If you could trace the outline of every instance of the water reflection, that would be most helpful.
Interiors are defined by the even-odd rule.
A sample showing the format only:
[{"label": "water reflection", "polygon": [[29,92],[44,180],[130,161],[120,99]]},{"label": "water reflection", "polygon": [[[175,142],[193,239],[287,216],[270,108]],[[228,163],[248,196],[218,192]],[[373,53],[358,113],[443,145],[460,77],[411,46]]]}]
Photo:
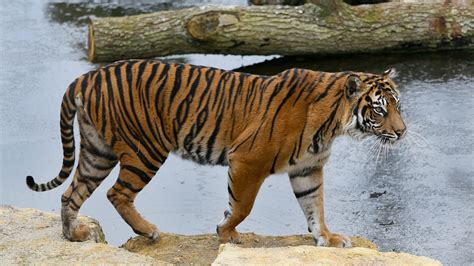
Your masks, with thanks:
[{"label": "water reflection", "polygon": [[414,80],[431,81],[446,81],[453,78],[474,77],[474,52],[470,51],[452,51],[454,52],[431,53],[393,54],[371,55],[350,55],[323,57],[285,57],[237,69],[239,71],[263,74],[275,74],[284,70],[294,67],[333,72],[349,70],[376,73],[380,73],[390,67],[396,68],[400,74],[397,82],[405,82]]},{"label": "water reflection", "polygon": [[71,23],[77,25],[86,25],[90,16],[101,17],[111,17],[126,16],[149,13],[160,11],[172,10],[196,6],[212,4],[221,4],[246,5],[247,1],[240,1],[236,0],[230,1],[208,0],[180,0],[176,1],[168,0],[116,0],[100,1],[88,0],[90,1],[76,2],[52,2],[47,4],[47,13],[49,18],[53,21],[59,23]]}]

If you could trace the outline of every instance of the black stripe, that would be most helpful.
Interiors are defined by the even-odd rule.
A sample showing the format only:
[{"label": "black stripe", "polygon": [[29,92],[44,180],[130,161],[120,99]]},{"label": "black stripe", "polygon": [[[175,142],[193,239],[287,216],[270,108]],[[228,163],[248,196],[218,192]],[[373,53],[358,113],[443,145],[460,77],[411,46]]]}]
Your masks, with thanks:
[{"label": "black stripe", "polygon": [[335,108],[334,108],[329,116],[320,127],[316,133],[313,137],[312,143],[313,145],[314,153],[318,153],[319,151],[319,140],[321,140],[326,131],[330,128],[329,127],[333,121],[337,112],[340,102],[342,98],[342,94],[332,105],[332,107],[335,106]]},{"label": "black stripe", "polygon": [[125,169],[133,173],[139,177],[145,184],[148,184],[151,180],[152,179],[149,175],[138,168],[135,167],[131,165],[126,165],[122,166],[122,169]]},{"label": "black stripe", "polygon": [[303,140],[304,130],[305,132],[306,122],[307,121],[306,118],[302,129],[300,135],[298,145],[296,156],[298,159],[300,154],[300,153]]},{"label": "black stripe", "polygon": [[292,96],[295,91],[295,87],[293,86],[289,88],[289,91],[276,110],[276,111],[273,117],[271,124],[269,140],[271,140],[273,132],[275,126],[275,122],[278,115],[281,109],[289,98]]},{"label": "black stripe", "polygon": [[87,83],[86,74],[87,76],[88,78],[89,74],[88,76],[89,73],[85,74],[81,77],[83,78],[81,82],[81,92],[83,97],[85,97],[85,91],[87,87]]},{"label": "black stripe", "polygon": [[[93,85],[94,83],[93,90],[95,93],[95,110],[96,116],[98,119],[99,114],[100,104],[101,98],[100,100],[101,93],[100,86],[101,80],[101,76],[99,71],[96,71],[94,74],[94,78]],[[103,120],[104,122],[106,121],[104,120]],[[99,83],[99,87],[98,85]]]},{"label": "black stripe", "polygon": [[122,187],[126,188],[131,191],[135,193],[141,192],[142,188],[136,189],[138,188],[134,188],[131,184],[127,182],[122,180],[123,179],[118,178],[116,182],[122,186]]},{"label": "black stripe", "polygon": [[[237,87],[236,89],[235,96],[232,96],[232,94],[229,95],[230,97],[229,101],[233,99],[232,106],[232,113],[235,113],[235,106],[237,102],[237,94],[242,90],[242,86],[243,86],[245,81],[248,77],[248,76],[241,73],[238,74],[240,74],[239,77]],[[243,109],[245,115],[245,108],[244,110]]]},{"label": "black stripe", "polygon": [[57,180],[57,178],[56,178],[52,180],[51,183],[54,187],[56,187],[62,184],[62,183]]},{"label": "black stripe", "polygon": [[68,123],[68,122],[62,119],[60,119],[60,128],[62,131],[69,130],[71,129],[71,125],[69,124]]},{"label": "black stripe", "polygon": [[327,96],[329,92],[329,90],[333,87],[334,83],[340,79],[340,78],[346,74],[346,73],[342,72],[344,73],[338,73],[331,77],[331,81],[325,86],[324,91],[320,94],[318,96],[315,100],[314,102],[317,102],[321,100]]},{"label": "black stripe", "polygon": [[59,177],[63,179],[67,178],[70,174],[71,171],[64,171],[62,169],[58,175]]},{"label": "black stripe", "polygon": [[74,136],[72,133],[71,135],[65,136],[66,135],[61,135],[61,140],[63,144],[68,144],[72,141],[74,140]]},{"label": "black stripe", "polygon": [[230,185],[228,185],[228,192],[231,197],[235,202],[239,202],[235,197],[230,187]]},{"label": "black stripe", "polygon": [[317,91],[316,89],[318,84],[330,73],[322,72],[318,72],[320,75],[317,80],[314,81],[308,85],[308,87],[310,91],[310,93],[309,93],[305,96],[304,100],[308,100],[308,99],[312,94],[313,92]]},{"label": "black stripe", "polygon": [[[138,68],[138,72],[136,76],[136,81],[135,88],[138,92],[140,90],[142,79],[143,81],[142,77],[144,70],[147,65],[147,62],[145,61],[141,61],[139,64]],[[129,85],[129,89],[131,85],[131,81],[128,80],[128,74],[127,76],[127,82],[129,82],[128,87]],[[133,73],[133,71],[131,71],[129,72]]]},{"label": "black stripe", "polygon": [[63,154],[65,157],[69,157],[69,155],[73,154],[75,150],[75,147],[73,146],[71,147],[63,147]]},{"label": "black stripe", "polygon": [[280,150],[279,150],[274,158],[270,172],[270,174],[274,174],[275,172],[276,163],[280,152]]},{"label": "black stripe", "polygon": [[181,87],[181,80],[183,68],[184,65],[177,65],[176,69],[175,67],[175,71],[174,82],[173,87],[171,91],[170,96],[168,103],[169,103],[168,108],[168,112],[170,112],[173,101],[178,92]]},{"label": "black stripe", "polygon": [[74,159],[69,160],[63,159],[63,164],[62,162],[63,167],[64,167],[68,168],[73,166],[74,164]]},{"label": "black stripe", "polygon": [[299,177],[306,177],[311,175],[319,168],[317,167],[307,167],[295,173],[290,173],[289,176],[291,179]]},{"label": "black stripe", "polygon": [[[105,95],[106,94],[108,89],[107,85],[106,85],[105,89],[105,93],[103,89],[102,91],[102,77],[103,73],[101,70],[98,74],[98,79],[97,77],[98,83],[96,80],[96,87],[99,95],[98,110],[101,106],[101,111],[102,115],[101,118],[103,122],[102,123],[101,132],[101,136],[104,138],[107,127],[108,119],[106,118],[107,112],[106,108]],[[109,101],[111,100],[110,98]]]},{"label": "black stripe", "polygon": [[[132,112],[132,114],[136,114],[135,110],[132,108],[134,107],[133,102],[133,89],[129,87],[129,93],[130,97],[129,101],[130,105],[133,110],[130,112],[127,108],[127,103],[125,99],[125,94],[122,81],[121,71],[119,67],[115,67],[113,73],[110,71],[109,75],[107,75],[107,78],[110,78],[110,75],[116,74],[112,77],[114,77],[116,81],[117,92],[118,91],[121,103],[117,105],[118,108],[123,118],[127,118],[128,119],[123,119],[126,123],[127,127],[137,131],[136,125],[132,122],[134,121],[130,115]],[[127,64],[126,68],[130,68],[132,66],[128,65]],[[131,72],[131,69],[127,69],[126,72]],[[124,120],[129,120],[127,121]]]},{"label": "black stripe", "polygon": [[207,147],[206,157],[207,161],[210,161],[210,158],[212,154],[213,148],[215,141],[220,129],[220,125],[222,121],[223,113],[224,112],[220,113],[217,119],[216,124],[212,133],[208,140]]},{"label": "black stripe", "polygon": [[75,88],[77,84],[78,79],[74,80],[69,86],[68,89],[69,95],[68,99],[74,99],[75,92]]},{"label": "black stripe", "polygon": [[[257,96],[258,90],[258,88],[256,87],[260,87],[262,84],[262,82],[259,83],[258,86],[256,86],[257,81],[261,80],[262,79],[254,78],[251,82],[250,89],[251,87],[252,93],[252,98],[250,102],[250,105],[248,113],[250,114],[252,111],[254,106],[254,102]],[[246,114],[247,112],[243,113]]]},{"label": "black stripe", "polygon": [[224,148],[221,153],[216,163],[219,165],[224,165],[228,164],[226,162],[226,158],[227,150]]},{"label": "black stripe", "polygon": [[[87,190],[89,194],[89,195],[93,195],[92,194],[97,187],[97,184],[95,183],[99,182],[99,183],[104,179],[97,181],[98,180],[85,179],[83,182],[85,183]],[[77,181],[81,182],[81,180],[79,180]]]},{"label": "black stripe", "polygon": [[205,123],[206,123],[208,114],[208,108],[206,107],[202,110],[201,110],[197,116],[197,118],[196,122],[184,139],[184,143],[185,149],[190,150],[192,149],[193,143],[192,144],[193,139],[197,137],[197,136],[203,128]]},{"label": "black stripe", "polygon": [[164,65],[163,69],[162,69],[159,77],[158,78],[157,86],[155,92],[156,90],[155,99],[155,110],[158,115],[163,109],[164,107],[164,100],[163,102],[164,94],[162,98],[161,104],[159,104],[160,102],[159,97],[160,99],[160,94],[163,92],[168,80],[168,73],[170,69],[170,65],[165,63],[161,63],[161,65]]},{"label": "black stripe", "polygon": [[129,199],[129,202],[133,202],[133,201],[128,194],[124,193],[116,188],[115,189],[115,185],[113,186],[112,187],[112,188],[115,192],[116,193],[121,195]]},{"label": "black stripe", "polygon": [[[300,98],[307,90],[308,85],[312,83],[307,83],[307,80],[310,75],[309,72],[305,71],[303,71],[305,74],[303,78],[298,84],[297,88],[299,88],[299,93],[295,100],[294,99],[293,106],[297,103]],[[305,85],[303,86],[301,85],[305,83]]]},{"label": "black stripe", "polygon": [[117,157],[113,154],[106,151],[103,151],[92,145],[88,145],[87,147],[87,151],[93,155],[96,156],[101,157],[107,159],[111,161],[113,161],[117,160]]},{"label": "black stripe", "polygon": [[252,136],[251,134],[246,138],[233,148],[231,149],[230,153],[233,153],[237,151],[240,147],[242,145],[249,140]]},{"label": "black stripe", "polygon": [[288,165],[292,165],[296,164],[295,159],[294,161],[294,157],[297,147],[297,145],[294,145],[294,147],[292,151],[292,154],[291,155],[288,163],[290,164]]},{"label": "black stripe", "polygon": [[[136,154],[141,161],[144,165],[146,167],[152,171],[157,171],[158,169],[155,164],[151,163],[149,159],[143,154],[145,153],[140,152],[139,148],[135,145],[134,141],[138,140],[138,135],[133,135],[134,139],[133,142],[130,138],[123,129],[124,128],[118,128],[118,131],[123,140],[129,145],[131,149],[137,152]],[[139,142],[145,150],[149,153],[151,153],[149,151],[145,145],[147,143],[141,142]],[[156,159],[158,162],[160,161]]]},{"label": "black stripe", "polygon": [[300,192],[294,192],[294,193],[296,197],[296,198],[300,198],[308,195],[318,190],[321,185],[321,184],[316,187]]},{"label": "black stripe", "polygon": [[83,181],[85,182],[89,180],[95,182],[104,180],[107,177],[108,173],[107,174],[107,175],[99,177],[97,176],[93,176],[87,175],[83,172],[82,167],[85,167],[84,164],[81,164],[77,169],[76,171],[78,172],[80,178],[82,178],[82,179],[78,181]]},{"label": "black stripe", "polygon": [[[218,73],[221,74],[221,75],[217,83],[217,85],[214,89],[213,91],[214,93],[214,99],[212,104],[211,109],[214,109],[219,98],[221,93],[222,87],[225,87],[225,82],[228,78],[228,76],[226,72],[221,72],[219,69]],[[222,97],[224,97],[224,93],[222,93]],[[224,81],[224,86],[222,86],[222,84]]]},{"label": "black stripe", "polygon": [[74,200],[75,199],[69,198],[68,203],[68,204],[72,204],[73,205],[68,207],[75,211],[77,211],[81,208],[80,207]]},{"label": "black stripe", "polygon": [[152,65],[152,69],[150,74],[146,82],[145,83],[145,98],[147,103],[149,104],[150,95],[151,83],[155,76],[157,72],[157,70],[160,64],[159,63],[155,63]]},{"label": "black stripe", "polygon": [[[234,100],[236,99],[232,97],[232,93],[234,92],[235,84],[236,78],[238,74],[239,73],[232,73],[234,74],[230,77],[231,79],[229,87],[228,96],[229,96],[228,98],[227,105],[226,109],[230,109],[228,108],[232,105],[231,103],[233,98]],[[247,102],[245,102],[245,106],[247,106]],[[246,109],[244,106],[244,110]]]},{"label": "black stripe", "polygon": [[[263,115],[263,117],[265,117],[269,110],[272,102],[273,100],[281,90],[285,83],[288,81],[288,83],[292,81],[290,80],[283,80],[281,81],[277,81],[275,86],[273,87],[273,91],[268,100],[265,111]],[[267,85],[271,85],[271,81],[270,83]],[[273,81],[276,79],[272,80]],[[263,93],[262,94],[263,96]]]},{"label": "black stripe", "polygon": [[92,166],[95,169],[103,171],[112,169],[116,164],[116,161],[109,162],[111,163],[109,164],[101,164],[97,162],[93,162],[88,156],[84,154],[83,158],[85,162]]},{"label": "black stripe", "polygon": [[253,136],[251,144],[248,150],[250,151],[252,150],[255,143],[255,141],[257,137],[257,136],[259,133],[261,128],[264,124],[265,123],[260,123],[259,127],[257,129],[253,135],[251,136]]}]

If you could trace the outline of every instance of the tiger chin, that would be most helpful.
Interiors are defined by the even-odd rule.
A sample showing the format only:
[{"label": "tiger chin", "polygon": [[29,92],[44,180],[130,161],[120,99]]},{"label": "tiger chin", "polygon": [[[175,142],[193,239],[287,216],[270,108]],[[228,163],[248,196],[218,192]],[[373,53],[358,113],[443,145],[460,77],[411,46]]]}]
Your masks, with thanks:
[{"label": "tiger chin", "polygon": [[228,182],[229,206],[216,230],[221,242],[241,242],[236,228],[251,212],[256,196],[265,178],[275,173],[287,173],[296,198],[307,220],[308,227],[318,246],[351,247],[350,239],[344,235],[332,233],[326,225],[324,216],[323,169],[329,158],[332,142],[337,136],[350,135],[358,138],[370,135],[379,137],[387,141],[395,142],[404,136],[406,129],[400,114],[399,93],[392,79],[393,70],[379,75],[367,73],[346,72],[330,73],[299,69],[290,69],[273,76],[261,76],[185,64],[171,64],[153,60],[130,60],[117,62],[82,75],[70,84],[64,95],[61,106],[60,126],[63,155],[62,167],[58,175],[47,183],[37,184],[30,175],[26,179],[28,187],[35,191],[48,191],[64,183],[74,169],[75,151],[73,124],[76,115],[80,131],[80,154],[73,181],[61,197],[62,209],[63,236],[72,241],[83,241],[89,238],[89,229],[77,220],[79,210],[84,202],[119,163],[120,169],[118,179],[107,193],[108,199],[133,231],[152,240],[159,239],[159,230],[139,214],[134,205],[135,197],[154,177],[171,151],[200,164],[223,165],[228,167]]}]

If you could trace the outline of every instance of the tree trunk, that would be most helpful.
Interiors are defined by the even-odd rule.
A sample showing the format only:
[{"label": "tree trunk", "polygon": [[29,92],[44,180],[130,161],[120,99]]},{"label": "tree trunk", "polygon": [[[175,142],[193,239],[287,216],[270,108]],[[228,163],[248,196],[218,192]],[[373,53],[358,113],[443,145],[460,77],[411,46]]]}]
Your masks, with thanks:
[{"label": "tree trunk", "polygon": [[303,55],[382,52],[389,51],[419,51],[461,49],[474,50],[474,9],[472,5],[458,6],[447,4],[411,4],[389,3],[353,7],[335,0],[319,0],[319,3],[300,6],[260,6],[238,7],[215,6],[201,7],[116,18],[91,18],[89,25],[89,40],[88,55],[90,61],[100,62],[131,58],[145,58],[175,54],[202,53],[212,53],[246,55]]}]

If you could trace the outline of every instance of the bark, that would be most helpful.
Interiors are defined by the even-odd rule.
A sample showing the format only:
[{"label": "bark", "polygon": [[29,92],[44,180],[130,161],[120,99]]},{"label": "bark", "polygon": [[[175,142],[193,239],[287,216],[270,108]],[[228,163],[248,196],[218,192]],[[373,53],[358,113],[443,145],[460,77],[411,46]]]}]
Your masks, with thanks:
[{"label": "bark", "polygon": [[89,25],[89,41],[88,54],[90,61],[100,62],[131,58],[144,58],[176,54],[199,53],[210,53],[248,55],[307,55],[384,52],[389,51],[419,51],[459,49],[474,50],[474,9],[472,5],[460,6],[449,4],[413,4],[389,3],[353,7],[335,0],[320,0],[313,4],[306,4],[302,6],[273,6],[221,7],[213,6],[192,8],[117,18],[91,18]]}]

